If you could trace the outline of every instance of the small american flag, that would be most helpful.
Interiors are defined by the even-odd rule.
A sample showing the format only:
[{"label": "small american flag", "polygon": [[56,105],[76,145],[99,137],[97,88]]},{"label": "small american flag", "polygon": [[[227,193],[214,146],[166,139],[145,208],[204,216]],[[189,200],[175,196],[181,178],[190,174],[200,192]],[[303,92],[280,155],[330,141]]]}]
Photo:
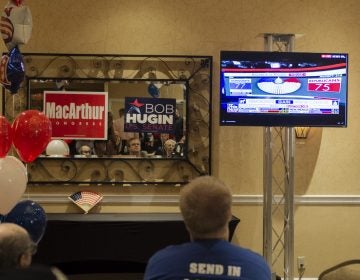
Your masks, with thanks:
[{"label": "small american flag", "polygon": [[85,213],[86,214],[97,204],[103,199],[103,196],[95,192],[89,191],[80,191],[75,193],[74,192],[71,196],[67,197],[74,203],[82,209]]}]

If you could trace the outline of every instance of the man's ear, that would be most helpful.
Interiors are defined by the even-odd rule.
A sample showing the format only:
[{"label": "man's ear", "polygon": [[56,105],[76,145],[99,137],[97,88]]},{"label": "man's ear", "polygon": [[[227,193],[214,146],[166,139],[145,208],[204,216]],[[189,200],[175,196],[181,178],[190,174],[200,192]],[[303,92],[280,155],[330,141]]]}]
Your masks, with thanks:
[{"label": "man's ear", "polygon": [[30,266],[32,261],[32,255],[30,253],[26,252],[27,253],[24,253],[20,256],[19,265],[20,268],[25,268]]}]

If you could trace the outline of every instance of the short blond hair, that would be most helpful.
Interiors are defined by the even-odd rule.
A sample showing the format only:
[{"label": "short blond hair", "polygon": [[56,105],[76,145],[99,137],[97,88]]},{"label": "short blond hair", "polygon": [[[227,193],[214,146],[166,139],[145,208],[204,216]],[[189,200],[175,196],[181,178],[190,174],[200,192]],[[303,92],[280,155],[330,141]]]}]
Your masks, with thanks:
[{"label": "short blond hair", "polygon": [[214,233],[226,227],[231,218],[231,212],[232,196],[230,188],[224,184],[221,180],[211,176],[202,176],[193,180],[183,188],[180,194],[180,209],[185,223],[189,231],[197,236],[200,236]]}]

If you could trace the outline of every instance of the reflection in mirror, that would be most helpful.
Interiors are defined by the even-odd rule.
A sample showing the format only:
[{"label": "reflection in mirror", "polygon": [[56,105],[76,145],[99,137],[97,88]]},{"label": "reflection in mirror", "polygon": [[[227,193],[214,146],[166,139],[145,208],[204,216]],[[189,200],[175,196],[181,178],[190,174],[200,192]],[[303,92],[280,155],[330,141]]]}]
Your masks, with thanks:
[{"label": "reflection in mirror", "polygon": [[[80,137],[55,137],[42,155],[28,165],[29,185],[51,184],[68,185],[88,183],[97,185],[112,184],[117,186],[133,184],[184,184],[196,177],[211,173],[211,88],[212,56],[164,56],[59,54],[49,54],[23,53],[26,77],[17,95],[12,95],[3,88],[3,110],[7,119],[11,121],[21,112],[27,109],[44,110],[44,93],[56,91],[66,95],[72,92],[91,92],[100,95],[106,91],[108,111],[104,110],[103,129],[104,138],[84,139]],[[165,108],[165,104],[171,104],[174,129],[168,131],[165,125],[152,129],[158,125],[155,118],[153,123],[140,125],[144,120],[145,116],[133,115],[144,103],[150,108],[155,106],[154,100],[160,104],[158,108]]]},{"label": "reflection in mirror", "polygon": [[[187,85],[186,81],[168,80],[130,80],[123,81],[119,80],[84,80],[74,79],[60,80],[49,79],[43,80],[33,79],[29,79],[29,108],[44,111],[44,92],[53,91],[62,91],[62,93],[85,92],[107,92],[108,96],[108,117],[107,140],[96,140],[66,137],[59,139],[65,141],[69,148],[63,149],[64,153],[59,155],[59,150],[48,149],[40,156],[45,157],[57,157],[62,156],[94,158],[99,157],[127,157],[134,158],[138,157],[161,158],[183,158],[186,154],[186,113]],[[126,98],[135,98],[139,100],[142,98],[145,100],[155,98],[150,96],[154,92],[156,92],[157,113],[161,111],[162,107],[157,105],[163,100],[173,100],[176,105],[174,109],[172,125],[171,131],[161,131],[163,125],[143,125],[136,131],[128,131],[125,119],[127,115],[131,116],[131,113],[125,111],[125,102]],[[60,125],[58,121],[53,123],[53,127]]]}]

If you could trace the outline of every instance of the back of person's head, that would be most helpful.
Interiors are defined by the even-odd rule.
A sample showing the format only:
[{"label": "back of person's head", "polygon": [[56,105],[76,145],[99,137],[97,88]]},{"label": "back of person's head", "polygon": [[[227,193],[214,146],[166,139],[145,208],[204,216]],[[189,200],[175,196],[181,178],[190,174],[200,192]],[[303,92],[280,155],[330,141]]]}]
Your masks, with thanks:
[{"label": "back of person's head", "polygon": [[180,209],[186,225],[193,239],[194,238],[211,238],[228,229],[228,223],[231,218],[231,213],[232,195],[229,187],[217,178],[210,176],[202,176],[193,180],[183,188],[180,194]]},{"label": "back of person's head", "polygon": [[5,268],[26,267],[31,264],[32,256],[36,250],[36,245],[31,239],[27,231],[22,227],[12,223],[0,223],[0,269]]}]

